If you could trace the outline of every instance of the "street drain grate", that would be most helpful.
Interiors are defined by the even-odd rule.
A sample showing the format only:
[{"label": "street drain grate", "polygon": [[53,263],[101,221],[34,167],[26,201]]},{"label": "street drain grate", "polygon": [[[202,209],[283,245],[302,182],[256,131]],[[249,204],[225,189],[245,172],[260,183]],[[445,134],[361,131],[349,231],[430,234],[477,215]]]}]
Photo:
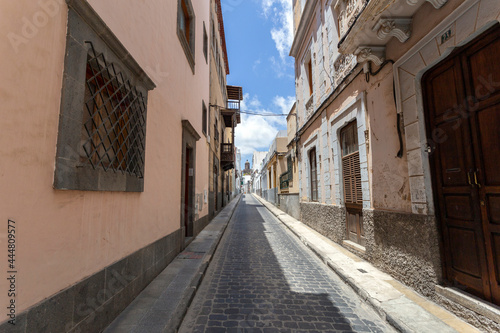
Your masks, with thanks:
[{"label": "street drain grate", "polygon": [[369,273],[363,269],[358,269],[358,271],[360,271],[362,273]]},{"label": "street drain grate", "polygon": [[202,259],[205,253],[206,252],[183,252],[178,255],[178,259]]}]

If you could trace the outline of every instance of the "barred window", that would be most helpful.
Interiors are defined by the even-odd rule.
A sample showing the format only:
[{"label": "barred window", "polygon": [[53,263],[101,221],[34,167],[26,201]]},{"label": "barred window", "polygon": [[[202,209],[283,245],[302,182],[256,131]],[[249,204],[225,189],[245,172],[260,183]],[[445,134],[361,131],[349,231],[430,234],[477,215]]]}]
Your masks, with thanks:
[{"label": "barred window", "polygon": [[68,25],[61,99],[54,180],[54,188],[65,190],[117,191],[140,192],[144,191],[146,123],[148,91],[156,88],[153,82],[113,33],[86,1],[68,2]]},{"label": "barred window", "polygon": [[131,173],[139,178],[143,177],[145,142],[145,115],[146,107],[143,96],[121,72],[117,72],[113,63],[108,63],[103,54],[95,51],[91,43],[87,58],[85,102],[84,123],[84,135],[86,139],[82,145],[86,155],[85,161],[95,168],[101,167],[106,171],[110,170]]}]

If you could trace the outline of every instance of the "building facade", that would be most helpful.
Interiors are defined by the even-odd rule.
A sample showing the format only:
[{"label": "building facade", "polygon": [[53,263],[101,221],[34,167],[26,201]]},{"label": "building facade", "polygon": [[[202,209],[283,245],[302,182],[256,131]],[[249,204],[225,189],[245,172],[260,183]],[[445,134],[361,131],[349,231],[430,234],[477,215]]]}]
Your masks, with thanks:
[{"label": "building facade", "polygon": [[500,3],[491,0],[449,1],[444,0],[412,1],[360,0],[340,1],[320,0],[294,0],[295,35],[290,55],[295,57],[297,128],[300,206],[302,221],[338,243],[368,260],[425,296],[439,303],[484,330],[497,331],[500,325],[488,312],[470,306],[468,294],[484,299],[483,308],[488,308],[488,302],[500,304],[498,249],[496,245],[500,236],[496,227],[496,212],[500,206],[495,200],[497,182],[493,167],[497,161],[499,142],[492,132],[499,124],[500,69],[494,55],[500,50],[499,25]]},{"label": "building facade", "polygon": [[280,189],[280,176],[286,169],[284,158],[286,154],[287,135],[286,130],[280,130],[277,134],[270,147],[265,159],[264,166],[267,181],[266,182],[267,187],[263,188],[263,192],[262,197],[274,204],[278,204]]},{"label": "building facade", "polygon": [[300,219],[300,211],[299,178],[299,167],[297,155],[298,150],[296,142],[297,142],[297,121],[296,104],[295,102],[287,116],[287,152],[284,158],[286,165],[286,169],[280,176],[280,183],[279,206],[285,212],[297,219]]},{"label": "building facade", "polygon": [[[17,281],[20,292],[15,295],[16,328],[24,328],[26,332],[65,332],[70,331],[99,332],[119,314],[149,282],[153,280],[209,221],[210,174],[214,172],[206,165],[214,153],[210,147],[215,113],[210,105],[226,102],[227,96],[218,97],[217,103],[212,102],[210,83],[211,65],[222,61],[223,73],[227,70],[227,57],[219,49],[219,60],[213,58],[210,33],[214,23],[214,1],[148,1],[148,6],[136,1],[56,0],[23,1],[2,4],[1,20],[6,36],[0,43],[2,77],[8,78],[1,85],[3,108],[8,111],[0,122],[3,159],[1,163],[0,210],[3,219],[16,226],[15,235],[19,242],[16,257],[20,272]],[[0,331],[9,331],[10,324],[2,320]],[[7,279],[1,279],[0,288],[8,290]],[[0,299],[4,305],[10,302],[6,292]],[[222,132],[222,114],[216,132]]]},{"label": "building facade", "polygon": [[208,131],[210,136],[209,145],[210,152],[208,161],[210,190],[209,191],[209,216],[213,218],[236,194],[236,177],[235,166],[236,152],[234,144],[234,129],[240,121],[239,106],[243,96],[241,87],[228,86],[226,77],[229,73],[229,68],[221,3],[221,0],[211,0],[210,41],[210,98]]}]

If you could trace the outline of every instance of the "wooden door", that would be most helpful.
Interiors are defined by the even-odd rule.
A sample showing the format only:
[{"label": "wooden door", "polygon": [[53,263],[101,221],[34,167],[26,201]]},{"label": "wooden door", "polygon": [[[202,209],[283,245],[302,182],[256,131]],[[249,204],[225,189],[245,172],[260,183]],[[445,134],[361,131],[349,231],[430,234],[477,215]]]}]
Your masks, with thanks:
[{"label": "wooden door", "polygon": [[185,155],[185,175],[184,186],[185,184],[184,193],[185,193],[184,200],[184,219],[185,237],[192,237],[192,216],[193,210],[192,203],[193,205],[192,180],[193,175],[192,157],[193,149],[186,147]]},{"label": "wooden door", "polygon": [[500,160],[500,65],[498,58],[500,51],[500,29],[496,26],[469,44],[455,52],[425,75],[422,80],[424,93],[428,140],[433,151],[430,157],[431,165],[433,169],[433,181],[438,216],[441,222],[444,249],[445,271],[447,278],[453,285],[500,305],[499,271],[500,261]]},{"label": "wooden door", "polygon": [[310,171],[310,185],[311,197],[311,201],[318,201],[318,196],[317,175],[317,171],[316,152],[316,148],[312,148],[309,153]]},{"label": "wooden door", "polygon": [[364,246],[366,242],[363,226],[362,213],[362,195],[361,176],[358,139],[357,130],[357,122],[353,121],[341,130],[340,134],[341,138],[342,162],[342,170],[344,189],[344,198],[346,209],[346,222],[348,238],[350,240]]}]

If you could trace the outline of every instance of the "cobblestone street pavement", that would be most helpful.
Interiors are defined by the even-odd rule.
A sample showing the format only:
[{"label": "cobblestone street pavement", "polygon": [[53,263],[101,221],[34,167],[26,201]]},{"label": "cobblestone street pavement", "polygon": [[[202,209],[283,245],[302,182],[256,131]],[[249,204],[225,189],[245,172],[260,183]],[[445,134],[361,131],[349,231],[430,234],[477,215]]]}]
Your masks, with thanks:
[{"label": "cobblestone street pavement", "polygon": [[390,326],[379,318],[375,312],[367,305],[308,249],[287,230],[269,211],[250,195],[246,195],[239,204],[214,256],[213,260],[180,328],[180,332],[395,332]]}]

